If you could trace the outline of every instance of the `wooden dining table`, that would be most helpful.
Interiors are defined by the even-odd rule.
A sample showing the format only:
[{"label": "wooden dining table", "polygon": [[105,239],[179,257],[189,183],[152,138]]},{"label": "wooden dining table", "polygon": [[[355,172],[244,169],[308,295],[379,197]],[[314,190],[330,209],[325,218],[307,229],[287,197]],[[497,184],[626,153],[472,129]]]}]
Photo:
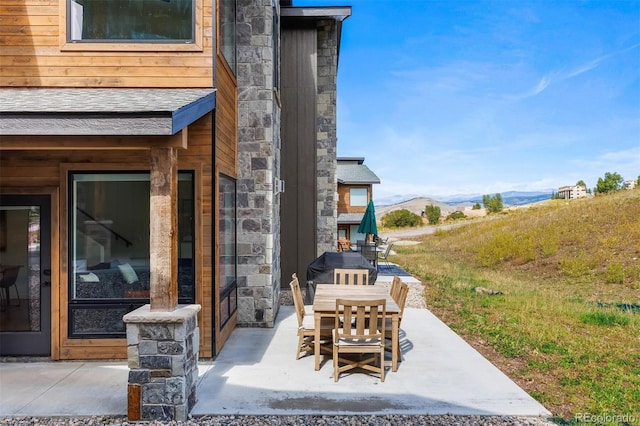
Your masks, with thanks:
[{"label": "wooden dining table", "polygon": [[329,317],[334,318],[336,311],[336,300],[340,298],[345,299],[357,300],[382,299],[386,299],[386,315],[392,319],[392,372],[397,371],[398,361],[399,357],[398,348],[400,313],[400,308],[386,288],[380,286],[370,285],[349,285],[317,284],[316,286],[313,304],[315,327],[314,347],[315,365],[315,370],[320,370],[321,330],[321,319]]}]

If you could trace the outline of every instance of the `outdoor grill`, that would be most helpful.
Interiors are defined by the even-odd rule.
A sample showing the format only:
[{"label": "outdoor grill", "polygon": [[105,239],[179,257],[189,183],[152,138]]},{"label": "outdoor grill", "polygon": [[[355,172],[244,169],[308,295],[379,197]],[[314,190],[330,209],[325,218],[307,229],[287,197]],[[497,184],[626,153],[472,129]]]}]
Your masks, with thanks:
[{"label": "outdoor grill", "polygon": [[307,269],[307,299],[306,303],[312,303],[315,292],[315,285],[319,283],[322,284],[330,284],[334,282],[334,268],[357,269],[367,269],[369,272],[369,284],[373,285],[377,278],[378,273],[377,268],[370,263],[363,255],[357,252],[325,252],[310,263]]}]

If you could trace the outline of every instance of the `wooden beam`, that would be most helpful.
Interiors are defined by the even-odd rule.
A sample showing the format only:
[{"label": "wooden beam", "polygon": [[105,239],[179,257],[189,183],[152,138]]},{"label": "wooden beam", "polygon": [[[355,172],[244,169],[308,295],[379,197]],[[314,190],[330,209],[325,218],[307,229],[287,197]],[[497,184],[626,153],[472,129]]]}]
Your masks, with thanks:
[{"label": "wooden beam", "polygon": [[151,311],[173,311],[177,307],[178,295],[177,272],[178,251],[177,232],[177,182],[178,178],[177,169],[177,148],[153,147],[151,151],[150,196],[150,301]]},{"label": "wooden beam", "polygon": [[179,148],[187,149],[188,130],[184,129],[172,136],[1,136],[0,141],[0,151],[5,150],[148,150],[154,147]]}]

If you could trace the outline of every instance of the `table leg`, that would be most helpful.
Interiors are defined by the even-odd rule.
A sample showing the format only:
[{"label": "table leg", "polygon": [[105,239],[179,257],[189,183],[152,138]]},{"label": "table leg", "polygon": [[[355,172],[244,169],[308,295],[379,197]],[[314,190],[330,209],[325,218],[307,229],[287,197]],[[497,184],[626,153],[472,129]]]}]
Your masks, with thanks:
[{"label": "table leg", "polygon": [[399,349],[398,351],[399,345],[399,315],[395,313],[392,317],[392,371],[395,372],[397,371],[398,363]]},{"label": "table leg", "polygon": [[318,313],[314,313],[314,324],[315,328],[314,331],[315,335],[314,340],[314,347],[315,369],[317,372],[320,368],[320,357],[321,347],[320,343],[321,333],[321,315]]}]

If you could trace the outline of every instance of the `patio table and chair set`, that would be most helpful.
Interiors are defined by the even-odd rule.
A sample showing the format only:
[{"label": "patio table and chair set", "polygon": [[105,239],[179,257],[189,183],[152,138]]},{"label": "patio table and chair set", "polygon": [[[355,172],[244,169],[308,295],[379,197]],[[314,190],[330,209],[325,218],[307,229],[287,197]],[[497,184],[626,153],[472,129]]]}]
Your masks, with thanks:
[{"label": "patio table and chair set", "polygon": [[391,352],[391,371],[396,372],[401,358],[399,336],[400,324],[408,292],[408,285],[396,276],[389,290],[381,286],[369,285],[369,271],[365,269],[352,269],[334,268],[334,283],[318,283],[315,287],[315,293],[312,305],[305,305],[297,276],[294,272],[290,285],[298,321],[298,341],[296,349],[296,360],[304,353],[312,353],[315,358],[315,371],[320,369],[321,351],[332,357],[335,382],[339,379],[341,373],[357,369],[377,373],[383,383],[385,376],[385,352]]}]

